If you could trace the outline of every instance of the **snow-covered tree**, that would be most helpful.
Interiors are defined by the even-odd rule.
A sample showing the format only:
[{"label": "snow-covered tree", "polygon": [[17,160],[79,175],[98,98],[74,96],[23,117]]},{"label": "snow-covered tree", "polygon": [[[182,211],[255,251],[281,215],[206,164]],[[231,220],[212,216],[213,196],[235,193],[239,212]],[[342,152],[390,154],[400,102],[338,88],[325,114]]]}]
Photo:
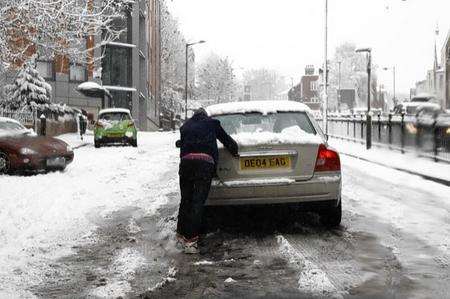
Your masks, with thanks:
[{"label": "snow-covered tree", "polygon": [[26,62],[18,73],[13,83],[6,86],[5,89],[7,93],[7,99],[1,102],[0,105],[4,108],[12,110],[24,109],[33,105],[41,105],[50,103],[52,89],[50,85],[46,83],[44,78],[40,76],[38,71],[37,71],[33,62]]},{"label": "snow-covered tree", "polygon": [[103,43],[93,43],[94,37],[101,37],[103,42],[112,41],[120,35],[122,29],[114,26],[114,20],[123,17],[123,11],[136,0],[0,0],[0,62],[5,68],[12,65],[20,66],[31,58],[36,52],[42,57],[52,58],[56,55],[62,55],[75,58],[79,61],[94,60],[92,49],[98,47]]},{"label": "snow-covered tree", "polygon": [[213,100],[218,103],[223,102],[227,102],[233,100],[235,93],[236,85],[234,71],[231,63],[228,58],[223,58],[212,52],[199,66],[197,69],[198,78],[197,79],[197,90],[196,95],[199,100]]},{"label": "snow-covered tree", "polygon": [[251,100],[272,100],[276,99],[277,95],[281,92],[287,88],[285,80],[277,71],[263,68],[261,69],[257,69],[246,71],[243,76],[244,80],[244,85],[250,86]]},{"label": "snow-covered tree", "polygon": [[[362,107],[366,106],[367,92],[367,60],[366,56],[360,53],[355,53],[356,45],[352,43],[346,42],[336,48],[334,59],[331,61],[329,73],[330,95],[337,95],[337,89],[339,85],[339,61],[341,77],[340,83],[341,89],[355,89],[357,97],[355,105]],[[377,98],[377,78],[376,65],[372,65],[371,94],[373,102],[376,104]],[[330,96],[329,99],[330,106],[338,107],[336,102],[337,96]]]},{"label": "snow-covered tree", "polygon": [[[180,30],[178,22],[170,13],[165,1],[161,1],[161,67],[161,102],[160,104],[162,113],[174,112],[179,113],[180,107],[184,107],[185,75],[185,50],[186,40]],[[195,56],[192,48],[189,48],[188,58],[189,62],[189,80],[188,84],[190,93],[194,89],[195,77]]]}]

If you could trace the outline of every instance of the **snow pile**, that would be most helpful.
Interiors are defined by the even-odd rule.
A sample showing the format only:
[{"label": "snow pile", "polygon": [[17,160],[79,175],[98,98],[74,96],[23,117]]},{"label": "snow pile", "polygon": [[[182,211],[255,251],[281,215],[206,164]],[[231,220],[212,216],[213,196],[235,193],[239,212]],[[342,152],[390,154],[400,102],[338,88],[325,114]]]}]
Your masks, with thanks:
[{"label": "snow pile", "polygon": [[[0,286],[4,293],[19,293],[48,279],[43,272],[53,260],[71,253],[73,246],[95,241],[91,233],[97,229],[97,223],[103,223],[112,213],[130,206],[136,207],[146,215],[153,215],[157,209],[168,202],[170,198],[168,194],[176,192],[178,185],[178,151],[173,145],[178,137],[172,133],[139,133],[140,145],[139,149],[128,147],[109,147],[96,150],[92,144],[75,150],[75,160],[67,167],[66,171],[26,177],[18,176],[0,176],[1,202],[0,215]],[[143,262],[137,253],[124,254],[125,260],[134,262],[128,271]],[[138,230],[132,223],[129,228],[132,232]],[[116,265],[119,269],[122,265],[118,256]],[[19,268],[21,275],[16,274]]]},{"label": "snow pile", "polygon": [[286,238],[281,235],[277,236],[277,241],[279,245],[279,250],[283,256],[284,256],[288,259],[289,263],[296,265],[301,271],[298,282],[299,286],[299,290],[309,293],[320,294],[337,294],[337,288],[333,284],[327,274],[315,264],[293,247]]},{"label": "snow pile", "polygon": [[207,111],[210,116],[214,116],[227,114],[231,114],[256,113],[260,113],[266,115],[271,113],[284,112],[301,112],[310,111],[309,107],[303,104],[297,102],[289,101],[251,101],[249,102],[237,102],[225,103],[214,105],[207,107]]},{"label": "snow pile", "polygon": [[203,261],[194,262],[193,265],[197,266],[210,265],[214,265],[214,262],[205,260]]},{"label": "snow pile", "polygon": [[298,126],[293,126],[285,129],[280,133],[266,132],[245,132],[232,135],[233,139],[241,146],[273,145],[280,144],[319,144],[324,142],[320,136],[308,133],[304,131]]},{"label": "snow pile", "polygon": [[146,259],[139,252],[134,249],[129,248],[125,248],[116,256],[109,272],[116,273],[105,286],[101,286],[93,290],[90,295],[103,298],[115,298],[124,296],[131,291],[131,287],[130,282],[134,279],[136,270],[146,264]]}]

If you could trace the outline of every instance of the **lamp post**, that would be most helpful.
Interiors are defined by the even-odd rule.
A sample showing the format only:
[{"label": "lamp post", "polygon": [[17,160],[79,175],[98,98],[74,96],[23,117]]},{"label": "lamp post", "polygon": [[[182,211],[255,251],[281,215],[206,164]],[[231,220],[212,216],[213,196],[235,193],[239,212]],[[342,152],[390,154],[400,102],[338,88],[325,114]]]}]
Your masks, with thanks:
[{"label": "lamp post", "polygon": [[367,98],[367,110],[366,123],[367,121],[366,128],[366,148],[370,150],[372,143],[372,127],[371,106],[371,57],[372,49],[370,48],[360,48],[355,50],[358,53],[367,53],[367,60],[368,58],[367,64],[368,84],[367,93],[368,91]]},{"label": "lamp post", "polygon": [[188,99],[188,55],[189,47],[193,46],[193,45],[205,43],[205,41],[204,40],[200,40],[200,41],[192,43],[186,43],[185,48],[185,122],[187,119],[187,113],[188,105],[187,107]]},{"label": "lamp post", "polygon": [[394,65],[393,67],[389,68],[391,67],[384,67],[383,70],[388,71],[386,70],[392,69],[393,73],[393,101],[395,105],[396,101],[396,68]]},{"label": "lamp post", "polygon": [[324,80],[323,78],[324,84],[324,102],[323,100],[324,107],[324,111],[323,124],[325,129],[325,133],[327,137],[328,135],[328,89],[327,91],[328,85],[328,0],[325,0],[325,6],[324,35]]},{"label": "lamp post", "polygon": [[338,61],[338,94],[337,98],[338,102],[338,110],[340,111],[341,99],[341,66],[342,62],[340,61]]}]

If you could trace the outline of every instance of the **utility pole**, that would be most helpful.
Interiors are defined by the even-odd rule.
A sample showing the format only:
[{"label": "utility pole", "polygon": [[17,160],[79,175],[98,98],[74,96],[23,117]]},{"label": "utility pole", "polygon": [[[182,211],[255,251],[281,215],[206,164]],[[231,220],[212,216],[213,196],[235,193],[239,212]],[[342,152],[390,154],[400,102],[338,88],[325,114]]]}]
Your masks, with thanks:
[{"label": "utility pole", "polygon": [[324,107],[324,115],[323,119],[325,131],[325,133],[328,137],[328,89],[327,91],[328,85],[328,59],[327,55],[328,49],[328,0],[325,0],[325,32],[324,37],[325,35],[324,48],[324,81],[324,97],[323,101]]}]

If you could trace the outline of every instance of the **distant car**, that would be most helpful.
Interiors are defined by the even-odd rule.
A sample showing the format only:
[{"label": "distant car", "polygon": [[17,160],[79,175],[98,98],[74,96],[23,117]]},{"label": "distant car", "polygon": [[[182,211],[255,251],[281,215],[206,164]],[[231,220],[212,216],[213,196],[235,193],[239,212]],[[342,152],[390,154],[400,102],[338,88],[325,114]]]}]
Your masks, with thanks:
[{"label": "distant car", "polygon": [[94,134],[94,139],[95,147],[98,148],[103,145],[116,143],[133,145],[132,146],[137,148],[137,129],[131,115],[130,110],[118,108],[100,110],[98,120],[95,125]]},{"label": "distant car", "polygon": [[213,181],[210,194],[206,204],[211,206],[232,205],[291,205],[300,206],[307,210],[312,209],[319,212],[321,221],[328,226],[338,226],[341,221],[341,167],[339,153],[330,148],[321,129],[315,120],[310,109],[304,104],[286,101],[251,101],[220,104],[207,107],[208,114],[221,122],[222,126],[239,144],[239,159],[233,158],[225,149],[219,149],[219,161],[217,167],[217,179]]},{"label": "distant car", "polygon": [[68,164],[72,162],[74,158],[74,152],[68,144],[61,140],[52,137],[38,136],[31,130],[27,129],[20,123],[10,118],[0,118],[0,174],[7,174],[17,172],[43,172],[53,170],[64,170]]}]

